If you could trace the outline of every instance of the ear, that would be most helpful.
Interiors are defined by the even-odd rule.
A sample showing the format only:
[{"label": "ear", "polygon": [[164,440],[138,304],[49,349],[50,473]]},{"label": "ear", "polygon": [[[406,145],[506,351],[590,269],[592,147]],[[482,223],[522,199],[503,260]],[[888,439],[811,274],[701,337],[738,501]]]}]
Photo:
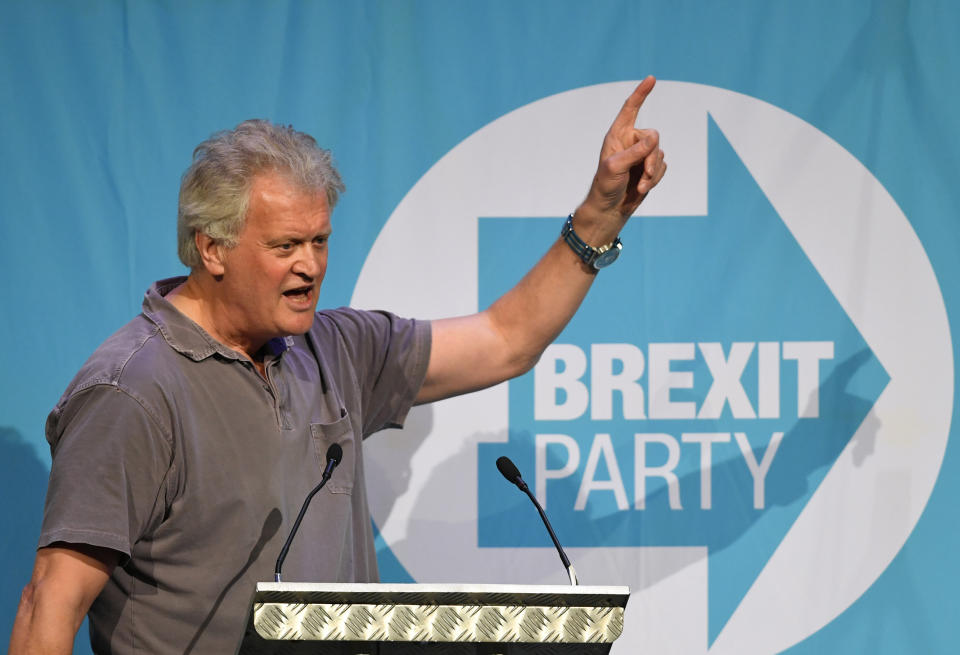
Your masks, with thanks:
[{"label": "ear", "polygon": [[225,249],[222,244],[211,237],[199,231],[195,232],[195,244],[199,253],[205,269],[212,277],[219,277],[223,275],[225,271],[224,253]]}]

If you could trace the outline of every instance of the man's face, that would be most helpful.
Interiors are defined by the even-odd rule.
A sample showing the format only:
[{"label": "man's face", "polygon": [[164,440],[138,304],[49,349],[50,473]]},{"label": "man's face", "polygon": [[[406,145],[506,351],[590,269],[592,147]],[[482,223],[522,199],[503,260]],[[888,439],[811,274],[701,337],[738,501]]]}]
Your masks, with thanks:
[{"label": "man's face", "polygon": [[219,329],[227,339],[251,354],[268,340],[280,336],[306,333],[311,326],[327,264],[327,243],[331,232],[330,211],[325,193],[306,193],[276,173],[265,173],[255,177],[251,187],[247,217],[235,247],[222,250],[223,273],[220,281],[225,323]]}]

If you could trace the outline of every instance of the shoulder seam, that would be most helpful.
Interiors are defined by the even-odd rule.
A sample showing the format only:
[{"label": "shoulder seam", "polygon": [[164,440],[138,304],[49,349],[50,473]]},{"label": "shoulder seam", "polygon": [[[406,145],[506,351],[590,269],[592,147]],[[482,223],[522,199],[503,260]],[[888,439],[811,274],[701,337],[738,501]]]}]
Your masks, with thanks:
[{"label": "shoulder seam", "polygon": [[83,392],[88,391],[96,387],[108,387],[113,389],[117,392],[123,394],[139,405],[146,415],[162,435],[172,453],[174,446],[172,433],[163,427],[163,423],[157,415],[140,396],[124,386],[115,380],[93,380],[78,388],[70,397],[71,400]]}]

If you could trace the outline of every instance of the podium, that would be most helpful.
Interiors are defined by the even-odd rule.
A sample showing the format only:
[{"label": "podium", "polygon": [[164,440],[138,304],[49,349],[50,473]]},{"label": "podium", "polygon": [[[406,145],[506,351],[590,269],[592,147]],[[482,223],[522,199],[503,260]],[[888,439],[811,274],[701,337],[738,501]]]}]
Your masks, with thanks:
[{"label": "podium", "polygon": [[619,586],[563,586],[416,584],[335,584],[258,582],[246,634],[239,651],[240,655],[282,654],[341,655],[466,655],[470,654],[497,655],[597,654],[608,653],[614,640],[622,634],[624,610],[630,590]]}]

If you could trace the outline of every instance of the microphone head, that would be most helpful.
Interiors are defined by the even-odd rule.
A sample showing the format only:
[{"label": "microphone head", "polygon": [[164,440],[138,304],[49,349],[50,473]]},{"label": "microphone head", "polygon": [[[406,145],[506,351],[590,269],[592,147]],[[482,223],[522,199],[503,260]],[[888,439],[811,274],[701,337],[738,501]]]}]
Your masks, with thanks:
[{"label": "microphone head", "polygon": [[500,456],[496,462],[496,466],[503,476],[510,482],[520,487],[520,482],[522,482],[521,474],[513,462],[507,456]]},{"label": "microphone head", "polygon": [[342,447],[337,443],[332,443],[329,447],[326,454],[327,463],[333,462],[334,466],[339,465],[343,455]]}]

